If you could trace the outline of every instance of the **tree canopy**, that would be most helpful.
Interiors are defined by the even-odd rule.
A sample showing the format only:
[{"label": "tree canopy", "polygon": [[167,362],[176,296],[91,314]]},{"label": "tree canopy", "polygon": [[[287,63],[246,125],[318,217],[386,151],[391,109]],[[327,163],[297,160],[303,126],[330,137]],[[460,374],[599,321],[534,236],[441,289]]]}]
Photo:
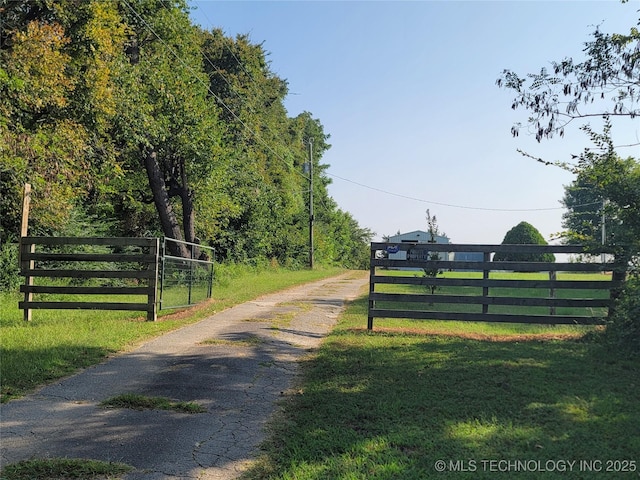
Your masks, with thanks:
[{"label": "tree canopy", "polygon": [[[507,232],[503,240],[502,244],[546,245],[547,243],[541,233],[532,225],[527,222],[522,221]],[[555,256],[551,253],[540,253],[502,252],[497,252],[494,256],[493,261],[530,262],[555,262]]]},{"label": "tree canopy", "polygon": [[[530,112],[528,126],[538,141],[558,135],[562,136],[567,125],[578,119],[602,118],[602,132],[587,124],[580,127],[589,136],[590,144],[581,154],[573,155],[571,161],[543,159],[521,152],[546,164],[559,166],[576,174],[576,179],[566,188],[564,202],[568,210],[563,219],[566,230],[564,236],[567,241],[579,241],[587,246],[592,254],[602,250],[601,222],[596,216],[605,216],[605,249],[614,254],[613,280],[622,282],[623,288],[613,294],[615,301],[611,325],[607,328],[605,337],[618,347],[624,346],[637,355],[640,342],[640,324],[638,317],[640,258],[640,164],[637,158],[621,156],[614,145],[611,133],[613,117],[635,119],[640,113],[640,40],[639,21],[626,33],[604,33],[597,27],[583,50],[585,57],[581,62],[568,57],[561,61],[552,63],[552,73],[543,67],[540,72],[522,77],[507,69],[496,83],[515,92],[512,109],[523,108]],[[512,126],[512,134],[517,137],[522,124]],[[637,139],[634,144],[623,147],[638,147]],[[604,207],[596,208],[597,203]]]},{"label": "tree canopy", "polygon": [[[568,210],[563,219],[565,229],[564,236],[569,242],[578,240],[594,248],[601,246],[601,222],[595,218],[604,214],[609,224],[609,233],[605,238],[607,246],[616,251],[621,262],[636,258],[640,252],[637,239],[640,233],[638,222],[638,158],[620,156],[612,140],[612,117],[635,119],[640,112],[640,31],[633,25],[627,33],[603,33],[598,26],[592,34],[592,38],[584,44],[584,59],[578,61],[568,57],[560,61],[551,62],[552,72],[543,67],[538,73],[521,76],[510,70],[505,70],[497,82],[498,86],[513,90],[516,95],[512,102],[512,109],[523,108],[529,111],[528,126],[538,141],[558,135],[562,136],[567,125],[578,119],[601,118],[602,132],[587,124],[580,127],[589,137],[590,144],[579,154],[573,154],[570,162],[538,158],[521,152],[548,165],[555,165],[576,174],[576,179],[566,189],[564,203]],[[518,123],[512,127],[512,134],[517,136],[522,125]]]},{"label": "tree canopy", "polygon": [[[290,265],[304,264],[307,254],[308,190],[313,187],[316,204],[316,258],[321,262],[353,266],[366,261],[371,232],[359,226],[349,213],[341,211],[328,193],[329,180],[321,157],[331,147],[321,122],[308,111],[290,118],[283,103],[288,93],[287,81],[274,74],[262,45],[252,43],[248,36],[226,37],[220,29],[206,31],[192,24],[185,0],[52,0],[19,0],[3,4],[0,38],[0,171],[1,241],[12,240],[19,234],[21,191],[25,182],[33,185],[30,234],[63,235],[81,221],[86,235],[142,236],[161,235],[216,247],[218,257],[239,260],[266,258]],[[314,141],[313,186],[301,168],[309,158],[305,142]]]},{"label": "tree canopy", "polygon": [[[543,66],[539,72],[522,76],[506,68],[496,82],[498,86],[513,90],[516,95],[511,104],[513,109],[524,108],[531,113],[526,126],[535,136],[538,141],[558,135],[563,136],[565,127],[575,120],[606,115],[633,118],[640,114],[640,31],[633,26],[627,34],[603,33],[598,27],[592,34],[592,39],[584,44],[585,59],[580,62],[570,57],[551,62],[551,71]],[[520,122],[512,127],[512,135],[517,136],[522,126]]]}]

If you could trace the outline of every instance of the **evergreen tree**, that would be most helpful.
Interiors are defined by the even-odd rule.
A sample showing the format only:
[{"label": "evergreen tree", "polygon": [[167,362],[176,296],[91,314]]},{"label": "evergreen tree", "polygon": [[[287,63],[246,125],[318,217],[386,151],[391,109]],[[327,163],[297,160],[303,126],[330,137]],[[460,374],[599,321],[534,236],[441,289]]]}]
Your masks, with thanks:
[{"label": "evergreen tree", "polygon": [[[539,231],[529,223],[522,221],[507,232],[503,240],[502,245],[509,245],[520,244],[527,245],[546,245],[547,243]],[[494,256],[493,261],[498,262],[502,261],[515,262],[555,262],[555,256],[551,253],[540,253],[502,252],[497,252]]]}]

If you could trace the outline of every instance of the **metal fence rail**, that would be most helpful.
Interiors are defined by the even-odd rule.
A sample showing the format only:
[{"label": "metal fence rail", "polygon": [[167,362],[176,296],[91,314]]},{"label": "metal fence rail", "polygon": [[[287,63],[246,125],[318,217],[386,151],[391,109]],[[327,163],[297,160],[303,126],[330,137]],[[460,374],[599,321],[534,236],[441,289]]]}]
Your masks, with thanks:
[{"label": "metal fence rail", "polygon": [[[214,259],[215,249],[193,243],[172,239],[166,237],[163,241],[162,270],[160,286],[160,309],[179,308],[194,305],[211,298],[214,273]],[[185,245],[190,252],[190,259],[171,255],[170,252],[178,250],[177,245]]]}]

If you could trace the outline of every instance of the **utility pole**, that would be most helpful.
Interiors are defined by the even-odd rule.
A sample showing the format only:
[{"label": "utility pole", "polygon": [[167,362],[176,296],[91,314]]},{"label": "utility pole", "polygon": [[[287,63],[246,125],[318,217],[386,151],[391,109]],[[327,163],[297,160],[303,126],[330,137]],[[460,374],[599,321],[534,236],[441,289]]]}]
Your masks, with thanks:
[{"label": "utility pole", "polygon": [[310,269],[314,269],[314,250],[313,233],[314,215],[313,186],[313,140],[309,138],[309,180],[310,184],[309,189],[309,263]]},{"label": "utility pole", "polygon": [[[606,240],[605,219],[605,212],[606,200],[604,197],[602,200],[602,209],[601,230],[601,242],[603,247],[605,246]],[[605,264],[606,258],[606,254],[603,252],[601,255],[601,262]]]}]

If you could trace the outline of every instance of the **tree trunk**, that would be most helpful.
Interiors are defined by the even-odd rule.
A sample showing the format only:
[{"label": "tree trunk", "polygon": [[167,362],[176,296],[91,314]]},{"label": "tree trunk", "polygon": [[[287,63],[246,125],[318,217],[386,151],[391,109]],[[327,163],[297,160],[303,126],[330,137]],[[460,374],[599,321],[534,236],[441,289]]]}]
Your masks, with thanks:
[{"label": "tree trunk", "polygon": [[[196,238],[195,233],[195,212],[193,200],[193,191],[189,188],[189,184],[186,172],[186,168],[183,160],[180,164],[181,184],[179,187],[179,194],[182,204],[183,229],[186,241],[192,243],[199,243]],[[194,245],[188,245],[191,252],[192,258],[200,258],[200,249]]]},{"label": "tree trunk", "polygon": [[[157,160],[157,154],[153,149],[145,156],[144,161],[147,174],[154,201],[165,237],[180,240],[184,239],[174,211],[171,205],[169,197],[165,188],[165,182]],[[184,244],[169,242],[172,255],[189,258],[191,254]]]},{"label": "tree trunk", "polygon": [[[196,238],[195,233],[195,212],[193,202],[193,195],[191,191],[185,188],[184,188],[181,193],[183,220],[183,224],[185,237],[185,241],[196,244],[199,243]],[[199,258],[201,253],[199,248],[194,245],[189,245],[189,247],[192,251],[193,258]]]}]

